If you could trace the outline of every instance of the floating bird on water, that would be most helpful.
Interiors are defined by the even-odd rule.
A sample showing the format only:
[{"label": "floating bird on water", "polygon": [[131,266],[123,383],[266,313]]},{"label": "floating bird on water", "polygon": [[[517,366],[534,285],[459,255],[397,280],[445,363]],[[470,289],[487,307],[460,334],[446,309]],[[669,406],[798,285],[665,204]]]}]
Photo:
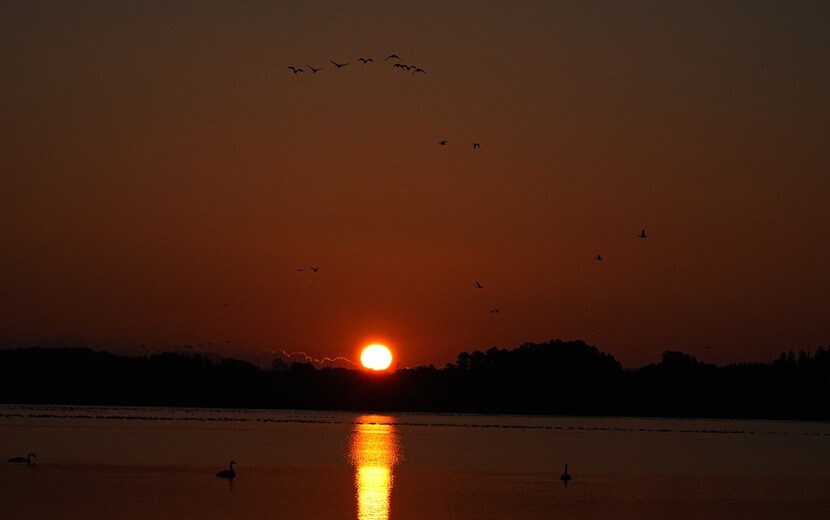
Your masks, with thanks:
[{"label": "floating bird on water", "polygon": [[565,464],[565,468],[564,473],[560,476],[560,480],[562,480],[567,486],[567,482],[571,480],[571,476],[568,472],[568,464]]},{"label": "floating bird on water", "polygon": [[595,259],[598,261],[602,261],[603,259],[601,255],[599,254],[597,255],[596,255]]},{"label": "floating bird on water", "polygon": [[480,144],[476,142],[472,143],[472,145],[474,149],[479,148],[480,148]]},{"label": "floating bird on water", "polygon": [[303,72],[303,69],[294,67],[293,66],[289,66],[288,69],[292,70],[294,74],[295,74]]},{"label": "floating bird on water", "polygon": [[643,239],[647,238],[646,232],[645,228],[644,230],[643,228],[638,236]]},{"label": "floating bird on water", "polygon": [[37,459],[36,453],[30,453],[25,457],[20,457],[20,456],[9,458],[8,461],[10,463],[25,463],[28,465],[32,465],[32,459]]},{"label": "floating bird on water", "polygon": [[365,63],[371,62],[375,61],[371,58],[367,58],[361,57],[356,60]]},{"label": "floating bird on water", "polygon": [[477,281],[474,283],[476,284],[476,288],[482,289],[485,287],[482,285]]},{"label": "floating bird on water", "polygon": [[341,64],[338,63],[333,61],[334,60],[330,60],[331,63],[335,65],[338,69],[343,67],[349,64],[351,62],[348,62]]},{"label": "floating bird on water", "polygon": [[319,68],[315,68],[309,65],[308,64],[309,69],[313,72],[311,73],[315,73],[323,69],[323,67]]},{"label": "floating bird on water", "polygon": [[383,61],[385,61],[389,59],[395,59],[400,60],[401,58],[395,54],[391,54]]},{"label": "floating bird on water", "polygon": [[232,460],[229,463],[229,469],[220,471],[216,475],[220,478],[224,478],[231,479],[235,478],[236,474],[232,466],[238,463]]}]

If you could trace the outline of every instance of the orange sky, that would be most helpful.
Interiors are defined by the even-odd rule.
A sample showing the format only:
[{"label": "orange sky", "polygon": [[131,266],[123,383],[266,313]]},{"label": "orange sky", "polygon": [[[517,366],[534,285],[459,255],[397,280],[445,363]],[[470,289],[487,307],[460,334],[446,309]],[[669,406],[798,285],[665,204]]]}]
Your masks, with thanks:
[{"label": "orange sky", "polygon": [[[269,348],[354,359],[365,340],[386,340],[403,366],[454,361],[458,352],[553,339],[583,339],[632,367],[657,360],[664,349],[681,349],[709,362],[769,360],[785,349],[812,349],[830,344],[830,102],[830,6],[825,2],[628,2],[415,3],[405,6],[370,1],[355,5],[322,1],[293,3],[111,2],[3,2],[0,7],[0,190],[2,194],[0,346],[29,346],[72,335],[93,347],[128,352],[190,344],[225,355],[266,357]],[[394,52],[427,74],[403,72],[382,59]],[[328,60],[351,63],[339,71]]]}]

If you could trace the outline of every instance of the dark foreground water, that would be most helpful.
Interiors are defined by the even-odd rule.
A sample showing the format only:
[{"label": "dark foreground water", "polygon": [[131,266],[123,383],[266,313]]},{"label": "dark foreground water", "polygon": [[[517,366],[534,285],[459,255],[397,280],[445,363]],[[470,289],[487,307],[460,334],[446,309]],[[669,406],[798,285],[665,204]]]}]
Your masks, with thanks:
[{"label": "dark foreground water", "polygon": [[[322,412],[122,408],[35,407],[0,405],[0,517],[7,519],[328,519],[599,519],[830,519],[830,423],[401,414],[385,415]],[[35,452],[39,461],[33,466],[5,463],[5,458]],[[214,476],[233,458],[238,476],[230,482]],[[560,478],[566,462],[573,478],[566,488]]]}]

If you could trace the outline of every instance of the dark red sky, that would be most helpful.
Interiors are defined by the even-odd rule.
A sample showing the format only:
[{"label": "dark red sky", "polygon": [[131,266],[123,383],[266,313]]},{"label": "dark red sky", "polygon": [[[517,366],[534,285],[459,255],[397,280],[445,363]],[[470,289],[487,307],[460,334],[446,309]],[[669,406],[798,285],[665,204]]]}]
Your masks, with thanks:
[{"label": "dark red sky", "polygon": [[[268,348],[352,359],[367,339],[388,341],[402,366],[453,361],[460,351],[561,339],[583,339],[633,367],[657,360],[664,349],[681,349],[713,363],[771,359],[783,349],[812,349],[830,344],[830,73],[830,6],[825,2],[696,2],[679,5],[641,0],[630,2],[417,3],[409,6],[333,2],[3,2],[0,6],[0,189],[2,194],[0,346],[29,346],[72,335],[93,347],[130,352],[189,344],[230,356],[269,356]],[[391,67],[391,52],[428,72],[414,75]],[[351,63],[338,71],[328,60]],[[326,67],[312,76],[307,66]]]}]

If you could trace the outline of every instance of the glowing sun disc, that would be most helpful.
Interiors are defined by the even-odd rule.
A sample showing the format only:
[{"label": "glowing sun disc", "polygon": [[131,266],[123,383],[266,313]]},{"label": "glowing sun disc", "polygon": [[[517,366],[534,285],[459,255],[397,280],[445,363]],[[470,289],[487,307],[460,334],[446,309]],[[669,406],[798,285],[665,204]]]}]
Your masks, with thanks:
[{"label": "glowing sun disc", "polygon": [[362,365],[366,368],[372,370],[385,370],[391,365],[392,359],[391,351],[385,346],[380,344],[372,344],[364,348],[360,356]]}]

